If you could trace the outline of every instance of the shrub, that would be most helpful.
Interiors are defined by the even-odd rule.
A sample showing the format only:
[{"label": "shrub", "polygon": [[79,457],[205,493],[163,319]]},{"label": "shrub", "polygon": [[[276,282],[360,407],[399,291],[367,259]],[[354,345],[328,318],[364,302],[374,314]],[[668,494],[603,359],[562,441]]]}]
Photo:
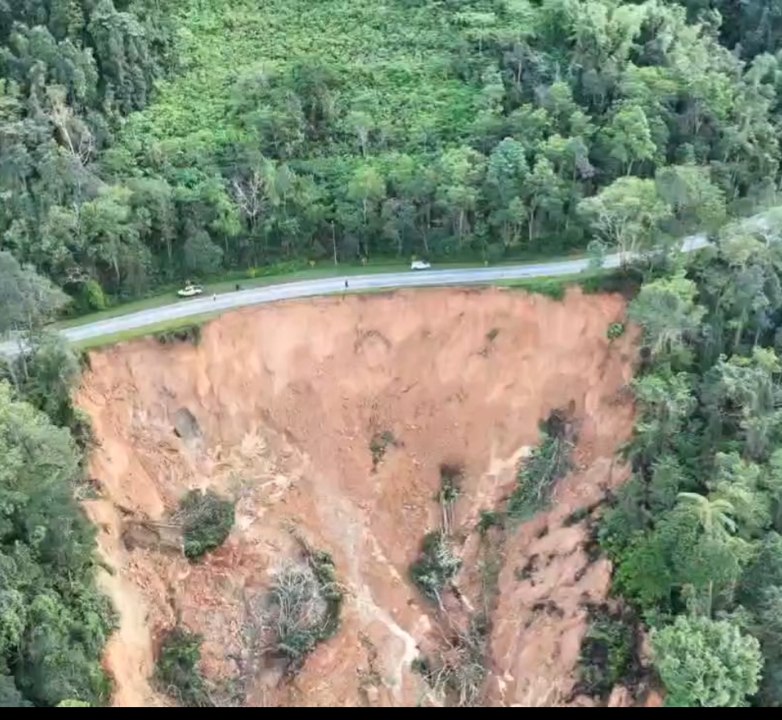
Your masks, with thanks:
[{"label": "shrub", "polygon": [[438,498],[442,504],[449,504],[455,502],[460,494],[460,485],[463,475],[463,468],[459,465],[454,465],[445,463],[440,466],[439,473],[440,471],[441,486]]},{"label": "shrub", "polygon": [[483,509],[480,513],[479,520],[477,524],[477,528],[481,536],[484,536],[493,527],[501,527],[504,519],[502,513],[495,511]]},{"label": "shrub", "polygon": [[614,618],[604,612],[600,612],[592,620],[581,646],[582,685],[583,691],[590,695],[604,697],[608,695],[616,684],[626,676],[632,664],[635,640],[633,626],[619,618]]},{"label": "shrub", "polygon": [[201,325],[193,324],[174,329],[166,330],[155,333],[154,337],[162,344],[171,344],[179,342],[188,342],[194,345],[199,345],[201,338]]},{"label": "shrub", "polygon": [[563,526],[568,527],[580,523],[591,515],[591,507],[581,507],[569,514],[563,521]]},{"label": "shrub", "polygon": [[585,294],[593,294],[617,292],[628,298],[633,297],[637,292],[641,284],[641,276],[629,269],[596,273],[579,279],[578,283]]},{"label": "shrub", "polygon": [[372,458],[373,472],[382,460],[389,446],[398,447],[398,442],[391,431],[386,430],[382,432],[374,434],[370,441],[370,449]]},{"label": "shrub", "polygon": [[181,704],[190,707],[213,707],[207,691],[205,681],[198,668],[202,638],[180,627],[175,627],[164,640],[157,663],[154,678],[158,688]]},{"label": "shrub", "polygon": [[607,250],[606,244],[599,240],[591,240],[587,245],[587,255],[589,263],[589,270],[594,271],[602,269],[605,261],[605,257]]},{"label": "shrub", "polygon": [[417,656],[411,663],[411,670],[422,677],[431,685],[433,680],[433,672],[430,661],[424,656]]},{"label": "shrub", "polygon": [[325,258],[329,255],[329,252],[323,244],[316,239],[314,239],[310,247],[308,263],[309,267],[314,267],[317,260],[321,260]]},{"label": "shrub", "polygon": [[608,340],[611,341],[615,340],[623,336],[625,331],[625,327],[624,323],[618,322],[614,322],[609,325],[606,335]]},{"label": "shrub", "polygon": [[[69,429],[78,447],[83,451],[87,451],[93,447],[96,443],[91,419],[88,413],[79,408],[74,407],[72,416],[69,423]],[[87,459],[85,455],[84,460],[85,465]]]},{"label": "shrub", "polygon": [[221,546],[229,535],[235,519],[234,503],[220,497],[210,490],[203,492],[199,490],[191,490],[182,499],[176,519],[182,522],[184,538],[184,555],[193,561]]},{"label": "shrub", "polygon": [[434,531],[425,536],[422,546],[421,554],[418,560],[412,564],[410,571],[412,579],[426,597],[439,602],[441,591],[457,574],[461,566],[461,560],[455,556],[451,544],[443,531]]},{"label": "shrub", "polygon": [[85,282],[82,292],[83,301],[90,310],[97,311],[106,310],[107,304],[104,292],[101,286],[97,281],[90,279]]},{"label": "shrub", "polygon": [[492,243],[487,245],[485,251],[485,259],[492,264],[502,261],[505,256],[505,246],[501,243]]},{"label": "shrub", "polygon": [[460,707],[476,705],[486,676],[486,646],[488,635],[488,625],[481,616],[471,618],[467,632],[460,634],[450,649],[448,660],[445,669],[444,681],[448,689],[453,693],[455,704]]},{"label": "shrub", "polygon": [[301,258],[286,261],[282,261],[265,266],[258,271],[256,268],[256,275],[267,277],[290,274],[307,268],[307,261]]}]

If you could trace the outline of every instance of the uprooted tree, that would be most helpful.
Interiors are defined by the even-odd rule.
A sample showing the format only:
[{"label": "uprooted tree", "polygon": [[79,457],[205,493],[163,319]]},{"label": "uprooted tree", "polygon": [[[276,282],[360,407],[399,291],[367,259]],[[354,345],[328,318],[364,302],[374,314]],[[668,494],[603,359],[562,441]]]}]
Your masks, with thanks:
[{"label": "uprooted tree", "polygon": [[338,631],[343,600],[343,590],[337,579],[334,561],[327,552],[315,550],[302,541],[301,557],[282,564],[273,575],[271,584],[267,592],[249,596],[246,600],[245,642],[253,667],[265,656],[282,661],[288,673],[295,673],[318,644],[332,637]]}]

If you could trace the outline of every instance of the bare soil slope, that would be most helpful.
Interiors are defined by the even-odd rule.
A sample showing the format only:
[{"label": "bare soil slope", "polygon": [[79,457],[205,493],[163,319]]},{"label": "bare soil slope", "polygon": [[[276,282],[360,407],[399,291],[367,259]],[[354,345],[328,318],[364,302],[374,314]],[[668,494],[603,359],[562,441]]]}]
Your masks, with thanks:
[{"label": "bare soil slope", "polygon": [[[606,338],[607,325],[624,317],[625,305],[621,296],[584,296],[574,289],[563,302],[501,290],[467,291],[449,290],[325,299],[251,309],[222,317],[205,328],[199,345],[144,340],[94,353],[76,401],[92,418],[98,444],[90,469],[100,497],[87,503],[88,512],[98,526],[101,551],[111,569],[101,580],[120,611],[120,624],[108,647],[104,663],[116,679],[115,705],[168,704],[149,683],[161,635],[178,621],[204,636],[203,669],[208,677],[234,688],[234,701],[252,705],[412,705],[444,702],[410,666],[421,653],[436,652],[444,633],[436,605],[422,597],[409,580],[409,567],[418,555],[423,536],[440,523],[439,466],[444,462],[464,465],[463,487],[453,517],[464,566],[456,579],[461,612],[485,604],[490,626],[480,702],[499,706],[583,702],[574,696],[580,642],[585,630],[586,604],[605,598],[611,573],[606,561],[591,562],[586,523],[573,523],[572,512],[597,503],[628,474],[615,460],[616,449],[629,437],[633,408],[625,387],[632,377],[634,353],[631,332],[611,343]],[[339,633],[316,649],[293,679],[283,678],[249,646],[247,609],[295,547],[291,530],[332,555],[346,595]],[[519,459],[539,440],[539,422],[555,408],[567,408],[579,426],[574,469],[557,485],[550,510],[505,533],[490,559],[475,527],[481,511],[499,508],[513,488]],[[208,487],[236,499],[237,522],[226,544],[199,564],[191,564],[164,542],[122,542],[130,523],[165,520],[188,489]],[[393,438],[374,472],[371,439],[383,433]],[[487,576],[497,592],[486,595]]]}]

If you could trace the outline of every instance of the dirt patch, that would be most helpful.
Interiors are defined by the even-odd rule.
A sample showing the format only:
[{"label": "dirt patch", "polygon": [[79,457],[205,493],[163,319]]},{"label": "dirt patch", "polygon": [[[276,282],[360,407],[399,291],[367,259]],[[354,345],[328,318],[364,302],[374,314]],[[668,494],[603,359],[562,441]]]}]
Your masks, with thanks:
[{"label": "dirt patch", "polygon": [[[91,415],[98,444],[90,467],[103,495],[86,506],[98,527],[101,552],[115,572],[102,580],[120,610],[120,627],[107,648],[105,663],[116,679],[115,705],[170,703],[149,687],[161,636],[177,623],[203,635],[202,672],[221,689],[220,701],[257,705],[349,706],[438,704],[444,701],[411,666],[439,640],[435,609],[410,581],[409,568],[419,555],[423,536],[441,526],[440,477],[443,464],[461,468],[460,491],[447,518],[462,564],[454,582],[464,607],[480,607],[488,562],[497,591],[486,627],[486,676],[480,702],[495,705],[565,704],[578,680],[577,665],[588,605],[603,601],[611,578],[607,562],[590,560],[586,522],[572,522],[579,508],[592,507],[628,474],[613,457],[631,431],[633,407],[623,390],[632,377],[633,332],[609,343],[606,328],[624,317],[625,303],[620,296],[584,296],[572,290],[562,302],[508,291],[442,291],[437,290],[283,304],[229,314],[205,326],[199,346],[140,341],[94,353],[76,402]],[[247,608],[297,550],[297,537],[332,556],[344,597],[339,632],[314,650],[293,679],[253,650]],[[509,529],[490,561],[478,525],[512,493],[519,461],[539,439],[539,422],[557,408],[568,408],[580,428],[570,471],[552,490],[549,510]],[[236,524],[225,545],[198,564],[155,547],[156,537],[126,547],[121,538],[129,522],[165,523],[183,495],[193,488],[211,488],[235,501]],[[393,437],[379,460],[377,437]],[[182,407],[198,423],[183,422]]]}]

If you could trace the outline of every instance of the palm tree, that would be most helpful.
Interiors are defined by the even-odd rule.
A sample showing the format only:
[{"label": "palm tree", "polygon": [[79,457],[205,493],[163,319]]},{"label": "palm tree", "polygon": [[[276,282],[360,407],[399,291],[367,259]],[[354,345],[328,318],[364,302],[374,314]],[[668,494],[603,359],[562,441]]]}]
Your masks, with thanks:
[{"label": "palm tree", "polygon": [[736,532],[736,523],[732,516],[735,511],[733,506],[729,501],[722,498],[712,498],[696,493],[680,492],[677,497],[693,507],[705,534],[712,539],[721,538]]},{"label": "palm tree", "polygon": [[[735,512],[733,505],[727,500],[723,498],[712,498],[696,493],[680,492],[677,497],[681,501],[690,506],[694,511],[707,539],[714,541],[723,541],[729,536],[735,533],[737,528],[735,520],[731,517]],[[707,617],[711,617],[713,602],[713,592],[714,582],[711,578],[708,583],[703,612]],[[697,592],[695,587],[691,586],[692,591]]]}]

